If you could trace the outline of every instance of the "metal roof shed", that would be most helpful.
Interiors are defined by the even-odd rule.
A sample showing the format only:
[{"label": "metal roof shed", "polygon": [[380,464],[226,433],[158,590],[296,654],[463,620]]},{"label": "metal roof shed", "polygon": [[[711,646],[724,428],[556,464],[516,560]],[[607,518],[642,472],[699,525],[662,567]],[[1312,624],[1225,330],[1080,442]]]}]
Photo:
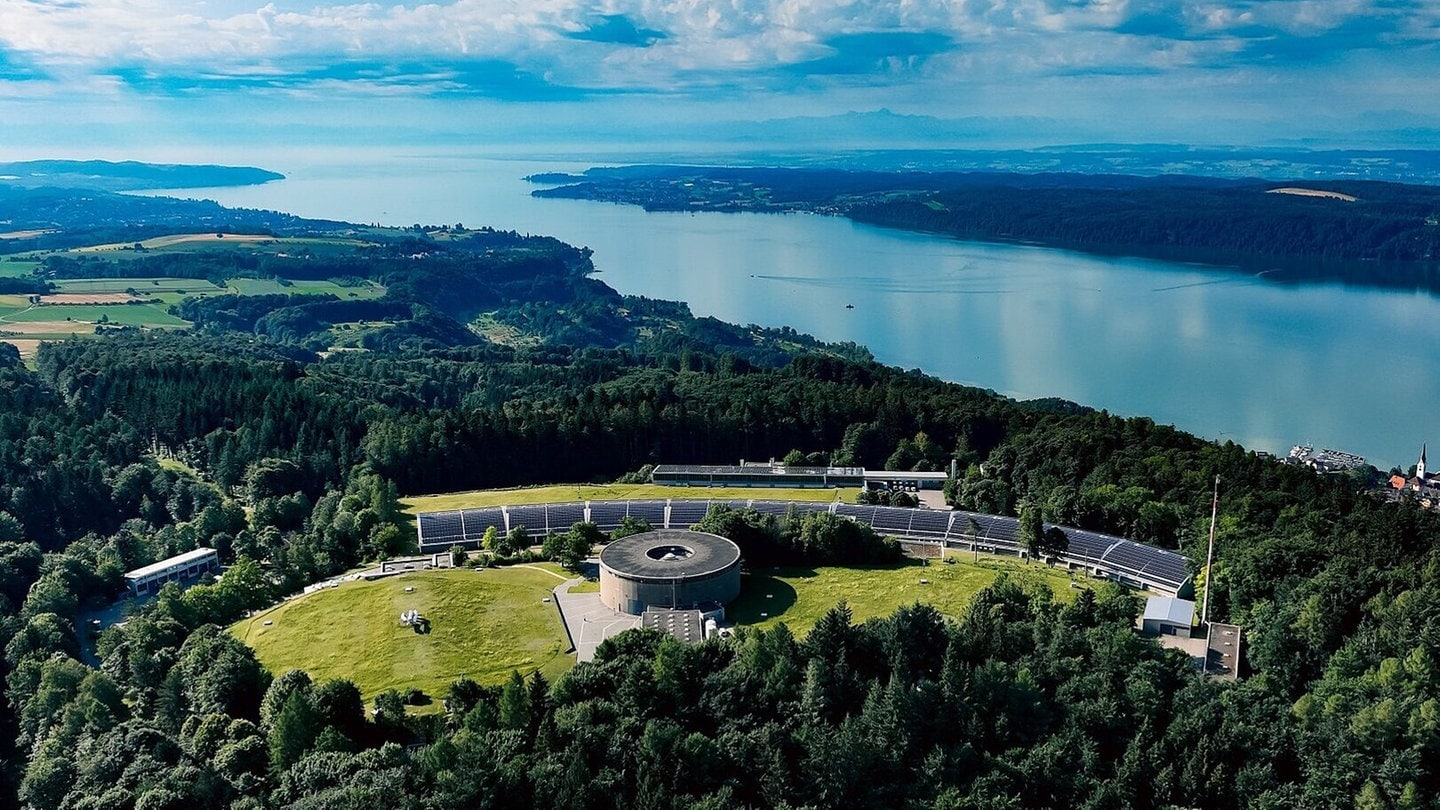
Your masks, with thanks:
[{"label": "metal roof shed", "polygon": [[1195,602],[1178,598],[1159,596],[1148,597],[1142,620],[1142,631],[1151,635],[1173,635],[1190,638],[1194,622]]}]

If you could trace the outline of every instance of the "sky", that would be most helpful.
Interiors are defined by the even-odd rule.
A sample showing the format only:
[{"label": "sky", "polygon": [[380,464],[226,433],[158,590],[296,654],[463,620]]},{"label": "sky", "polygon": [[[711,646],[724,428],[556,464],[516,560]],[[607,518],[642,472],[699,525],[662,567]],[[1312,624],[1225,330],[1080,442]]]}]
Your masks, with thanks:
[{"label": "sky", "polygon": [[1440,3],[1435,0],[897,0],[466,0],[422,4],[137,0],[0,0],[0,152],[6,157],[75,157],[223,145],[463,143],[759,144],[806,142],[824,146],[1018,147],[1094,142],[1410,147],[1440,144]]}]

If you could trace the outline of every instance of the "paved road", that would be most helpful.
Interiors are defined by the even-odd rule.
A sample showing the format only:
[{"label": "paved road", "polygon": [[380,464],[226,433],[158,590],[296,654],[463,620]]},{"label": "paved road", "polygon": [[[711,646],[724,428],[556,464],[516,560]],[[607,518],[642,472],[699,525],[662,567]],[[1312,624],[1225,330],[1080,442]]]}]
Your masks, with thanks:
[{"label": "paved road", "polygon": [[640,624],[640,617],[616,612],[601,604],[599,593],[570,594],[570,587],[583,581],[577,578],[555,587],[554,596],[575,648],[578,663],[593,660],[596,648],[603,640],[626,630],[638,628]]}]

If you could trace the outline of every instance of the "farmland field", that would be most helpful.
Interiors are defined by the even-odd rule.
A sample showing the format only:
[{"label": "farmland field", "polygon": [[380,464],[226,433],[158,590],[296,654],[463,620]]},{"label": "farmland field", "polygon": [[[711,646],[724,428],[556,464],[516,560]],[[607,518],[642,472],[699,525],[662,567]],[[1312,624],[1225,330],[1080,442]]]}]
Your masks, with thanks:
[{"label": "farmland field", "polygon": [[10,277],[15,278],[29,276],[39,264],[38,262],[29,260],[10,259],[0,260],[0,278]]},{"label": "farmland field", "polygon": [[191,279],[156,277],[146,278],[105,278],[56,280],[54,284],[58,293],[122,293],[133,289],[138,295],[145,297],[160,293],[182,293],[192,295],[203,293],[216,293],[223,292],[223,288],[203,279]]},{"label": "farmland field", "polygon": [[359,286],[349,287],[323,280],[306,280],[282,281],[274,279],[242,278],[232,278],[227,283],[226,292],[242,295],[288,294],[293,295],[308,294],[313,295],[330,294],[342,299],[373,299],[382,297],[386,291],[384,287],[368,282]]},{"label": "farmland field", "polygon": [[[206,233],[190,233],[164,236],[144,240],[138,243],[147,250],[160,249],[182,245],[200,245],[209,246],[222,244],[265,242],[275,242],[277,237],[263,234],[228,234]],[[84,253],[129,250],[133,250],[136,243],[131,242],[95,245],[75,249],[71,252]]]},{"label": "farmland field", "polygon": [[29,322],[62,322],[69,321],[93,324],[99,322],[103,316],[110,324],[175,328],[189,327],[190,323],[168,313],[164,304],[116,304],[112,305],[60,305],[36,307],[2,316],[12,324],[23,324]]}]

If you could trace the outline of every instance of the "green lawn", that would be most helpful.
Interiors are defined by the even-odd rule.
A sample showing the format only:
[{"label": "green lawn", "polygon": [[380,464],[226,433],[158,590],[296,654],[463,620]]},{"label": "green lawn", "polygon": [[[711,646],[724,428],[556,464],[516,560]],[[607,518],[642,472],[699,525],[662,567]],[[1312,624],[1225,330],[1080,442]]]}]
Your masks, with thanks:
[{"label": "green lawn", "polygon": [[868,567],[779,568],[745,574],[740,597],[727,608],[727,617],[737,624],[771,628],[782,621],[802,638],[824,614],[842,600],[848,603],[857,624],[871,618],[887,616],[899,607],[919,601],[931,605],[948,617],[959,618],[973,595],[993,582],[1002,570],[1028,588],[1050,588],[1059,599],[1068,601],[1078,594],[1067,571],[998,558],[982,557],[979,563],[972,562],[968,555],[951,564],[936,562],[923,566],[918,560],[890,566]]},{"label": "green lawn", "polygon": [[33,308],[7,315],[12,323],[72,321],[96,323],[100,321],[103,314],[111,324],[176,328],[189,327],[189,322],[169,314],[165,304],[122,304],[96,305],[79,304],[75,305],[53,305]]},{"label": "green lawn", "polygon": [[685,487],[650,484],[609,484],[603,485],[569,484],[512,489],[477,491],[405,498],[401,501],[411,513],[419,513],[503,505],[519,505],[596,500],[661,500],[671,498],[706,499],[753,499],[828,502],[839,499],[852,504],[859,492],[858,488],[836,489],[708,487]]},{"label": "green lawn", "polygon": [[593,579],[588,577],[569,588],[569,593],[574,594],[595,593],[599,593],[601,589],[598,579]]},{"label": "green lawn", "polygon": [[[526,674],[538,669],[552,680],[574,665],[555,604],[543,601],[564,578],[535,568],[511,567],[479,570],[462,569],[411,573],[370,582],[350,582],[295,599],[231,626],[231,632],[254,648],[260,661],[276,676],[291,669],[304,669],[317,681],[340,677],[354,681],[367,701],[386,689],[418,688],[433,698],[436,711],[450,684],[465,675],[483,684],[501,684],[514,669]],[[422,634],[399,624],[400,612],[415,609],[432,622],[429,634]]]}]

